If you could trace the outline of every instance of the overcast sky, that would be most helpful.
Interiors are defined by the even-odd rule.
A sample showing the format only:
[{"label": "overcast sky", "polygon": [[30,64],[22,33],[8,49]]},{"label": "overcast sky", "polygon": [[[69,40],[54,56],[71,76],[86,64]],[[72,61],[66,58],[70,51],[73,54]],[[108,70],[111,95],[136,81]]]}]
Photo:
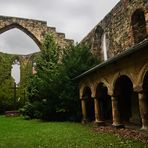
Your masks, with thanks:
[{"label": "overcast sky", "polygon": [[[56,28],[58,32],[62,32],[66,34],[66,38],[74,39],[76,41],[74,42],[79,42],[85,36],[86,36],[89,31],[112,9],[119,0],[0,0],[0,15],[13,16],[26,18],[37,19],[45,21],[47,21],[48,25],[49,26],[56,27]],[[24,33],[22,33],[18,31],[16,29],[4,33],[0,35],[0,48],[1,52],[5,47],[5,51],[10,52],[18,53],[27,54],[30,52],[27,50],[32,50],[33,53],[33,46],[36,52],[38,50],[36,46],[32,45],[29,41],[26,36],[20,35]]]},{"label": "overcast sky", "polygon": [[[48,26],[55,27],[58,32],[62,32],[66,34],[66,38],[72,39],[76,42],[78,42],[82,40],[101,19],[103,19],[106,14],[115,6],[119,0],[0,0],[0,15],[8,16],[12,16],[26,18],[44,20],[42,21],[47,21]],[[28,54],[39,51],[39,49],[35,43],[25,34],[17,29],[12,29],[0,35],[0,51],[9,53],[22,54]],[[19,74],[20,72],[19,67],[12,66],[15,68],[11,71],[14,78],[15,78],[17,83],[19,82]]]}]

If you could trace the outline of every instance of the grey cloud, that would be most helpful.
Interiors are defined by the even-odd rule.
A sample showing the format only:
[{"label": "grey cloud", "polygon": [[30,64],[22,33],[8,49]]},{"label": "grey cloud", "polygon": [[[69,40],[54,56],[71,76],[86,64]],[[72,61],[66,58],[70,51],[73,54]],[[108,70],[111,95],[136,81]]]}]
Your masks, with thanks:
[{"label": "grey cloud", "polygon": [[[57,31],[63,32],[66,33],[66,37],[69,38],[76,40],[74,41],[79,41],[98,23],[119,0],[0,0],[0,15],[14,16],[18,17],[22,17],[34,19],[38,19],[42,20],[47,21],[48,25],[51,26],[56,27]],[[24,54],[28,54],[39,50],[37,46],[28,36],[21,32],[21,33],[15,30],[11,30],[7,35],[7,32],[1,35],[0,36],[0,51],[11,53]],[[19,68],[15,67],[13,72],[13,76],[16,80],[16,82],[19,82],[20,77],[19,72],[20,74]]]},{"label": "grey cloud", "polygon": [[104,0],[53,0],[0,0],[1,3],[0,8],[0,13],[1,15],[5,15],[21,17],[25,17],[34,19],[38,19],[42,20],[47,21],[48,25],[51,26],[56,27],[57,31],[66,33],[66,37],[69,38],[73,39],[76,41],[80,41],[92,28],[94,26],[102,19],[105,15],[119,0],[110,0],[112,1]]}]

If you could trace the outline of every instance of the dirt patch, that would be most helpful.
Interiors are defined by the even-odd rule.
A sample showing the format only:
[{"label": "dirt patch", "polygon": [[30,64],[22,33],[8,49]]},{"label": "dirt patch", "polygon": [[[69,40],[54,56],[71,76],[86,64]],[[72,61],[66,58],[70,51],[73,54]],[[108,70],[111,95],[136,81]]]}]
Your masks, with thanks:
[{"label": "dirt patch", "polygon": [[132,139],[140,141],[144,143],[148,143],[148,132],[136,129],[124,128],[118,129],[112,126],[103,126],[99,127],[95,127],[94,126],[93,131],[101,133],[111,133],[115,135],[123,137],[127,139]]}]

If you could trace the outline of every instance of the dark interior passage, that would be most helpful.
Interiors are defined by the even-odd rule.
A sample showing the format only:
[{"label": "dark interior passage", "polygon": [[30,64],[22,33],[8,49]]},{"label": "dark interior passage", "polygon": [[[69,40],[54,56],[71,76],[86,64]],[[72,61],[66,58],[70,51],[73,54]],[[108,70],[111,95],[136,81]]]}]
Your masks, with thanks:
[{"label": "dark interior passage", "polygon": [[91,91],[89,87],[85,87],[83,94],[83,98],[85,99],[86,107],[87,120],[90,121],[90,122],[95,120],[94,105],[94,98],[91,97]]},{"label": "dark interior passage", "polygon": [[96,92],[96,96],[98,100],[99,104],[100,112],[101,112],[101,116],[102,120],[108,120],[112,119],[112,109],[111,102],[111,98],[108,94],[108,91],[106,86],[102,83],[101,83],[99,84],[98,84]]},{"label": "dark interior passage", "polygon": [[132,21],[131,19],[132,25],[131,23],[132,27],[134,40],[135,43],[137,43],[145,39],[147,35],[146,26],[146,24],[144,12],[142,9],[139,9],[135,11],[132,16]]},{"label": "dark interior passage", "polygon": [[148,71],[145,76],[143,84],[143,88],[145,96],[145,101],[147,108],[147,113],[148,111]]},{"label": "dark interior passage", "polygon": [[133,85],[130,79],[126,76],[120,76],[117,80],[115,86],[115,91],[114,89],[115,93],[114,91],[116,98],[117,96],[118,104],[118,109],[120,113],[120,117],[121,121],[129,121],[129,120],[132,116],[132,110],[131,103],[133,92]]}]

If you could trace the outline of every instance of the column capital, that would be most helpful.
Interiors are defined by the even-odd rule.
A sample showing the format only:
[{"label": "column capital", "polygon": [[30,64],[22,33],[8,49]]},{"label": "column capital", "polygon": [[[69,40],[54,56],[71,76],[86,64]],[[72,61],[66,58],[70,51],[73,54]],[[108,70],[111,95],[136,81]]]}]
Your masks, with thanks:
[{"label": "column capital", "polygon": [[111,101],[115,101],[116,99],[113,95],[111,98]]},{"label": "column capital", "polygon": [[117,93],[116,95],[114,91],[108,91],[108,95],[112,97],[117,98],[118,97]]},{"label": "column capital", "polygon": [[86,99],[83,97],[80,98],[81,101]]},{"label": "column capital", "polygon": [[114,93],[111,89],[109,92],[108,90],[108,95],[113,96],[114,94]]},{"label": "column capital", "polygon": [[138,97],[139,95],[139,102],[141,100],[145,100],[145,93],[143,92],[139,92]]},{"label": "column capital", "polygon": [[144,91],[142,85],[138,85],[133,88],[134,92],[139,93],[143,93]]},{"label": "column capital", "polygon": [[112,101],[117,100],[118,96],[118,95],[113,94],[111,97],[111,99]]},{"label": "column capital", "polygon": [[94,99],[97,100],[98,99],[95,95]]}]

